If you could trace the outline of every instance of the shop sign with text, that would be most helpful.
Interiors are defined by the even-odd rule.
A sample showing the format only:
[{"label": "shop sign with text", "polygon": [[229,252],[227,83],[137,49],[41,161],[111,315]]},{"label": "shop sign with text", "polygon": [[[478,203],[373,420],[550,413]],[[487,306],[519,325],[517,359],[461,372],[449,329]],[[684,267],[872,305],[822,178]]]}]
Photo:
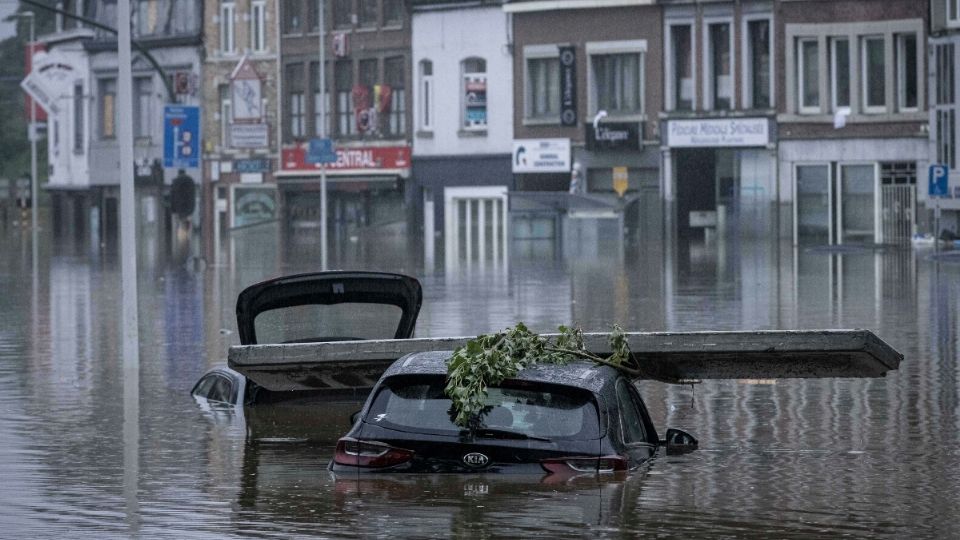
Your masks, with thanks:
[{"label": "shop sign with text", "polygon": [[[406,169],[410,167],[410,146],[391,146],[386,147],[336,148],[337,161],[326,165],[327,171],[368,170],[375,172],[380,169],[389,170]],[[307,162],[305,145],[299,145],[294,148],[287,148],[282,151],[282,170],[287,171],[315,171],[320,169],[322,165]]]},{"label": "shop sign with text", "polygon": [[514,141],[513,147],[512,172],[517,173],[543,173],[570,172],[571,165],[570,161],[570,140],[565,138],[557,138],[553,139],[519,139]]},{"label": "shop sign with text", "polygon": [[604,122],[597,124],[596,130],[593,123],[586,123],[586,148],[591,151],[604,150],[641,150],[641,124],[637,122]]},{"label": "shop sign with text", "polygon": [[769,119],[765,118],[732,118],[730,119],[713,119],[671,120],[667,122],[667,139],[669,147],[737,147],[766,146],[770,141]]}]

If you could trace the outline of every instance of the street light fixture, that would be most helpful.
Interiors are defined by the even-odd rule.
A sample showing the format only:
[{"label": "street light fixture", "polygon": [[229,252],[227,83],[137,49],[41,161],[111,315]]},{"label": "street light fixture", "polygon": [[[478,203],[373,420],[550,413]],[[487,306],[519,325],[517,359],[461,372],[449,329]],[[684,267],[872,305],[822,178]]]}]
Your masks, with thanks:
[{"label": "street light fixture", "polygon": [[[36,102],[31,97],[30,102],[30,125],[28,131],[28,135],[31,145],[31,229],[37,231],[38,191],[37,162],[37,142],[38,132],[36,124]],[[30,25],[29,40],[28,45],[30,52],[29,56],[31,64],[31,72],[33,68],[33,61],[35,50],[35,15],[33,11],[24,11],[17,14],[18,17],[30,19]]]}]

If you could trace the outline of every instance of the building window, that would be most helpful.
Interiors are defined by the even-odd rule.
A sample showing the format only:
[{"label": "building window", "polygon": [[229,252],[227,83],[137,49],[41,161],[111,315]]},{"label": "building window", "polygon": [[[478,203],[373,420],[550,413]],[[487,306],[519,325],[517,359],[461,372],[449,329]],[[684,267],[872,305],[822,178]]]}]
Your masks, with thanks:
[{"label": "building window", "polygon": [[935,114],[935,132],[938,163],[947,165],[952,169],[957,168],[956,153],[956,138],[955,87],[954,83],[955,69],[955,46],[951,43],[935,45],[936,79],[936,87],[934,92],[935,102],[933,106]]},{"label": "building window", "polygon": [[798,44],[799,58],[798,67],[799,109],[801,113],[819,113],[820,109],[819,82],[819,45],[817,39],[799,39]]},{"label": "building window", "polygon": [[304,89],[304,66],[299,63],[295,63],[286,65],[287,106],[288,116],[287,121],[289,138],[300,138],[304,136],[306,132],[305,125],[306,115]]},{"label": "building window", "polygon": [[152,79],[149,77],[136,77],[133,81],[134,109],[134,138],[149,138],[151,135],[151,118],[154,117],[152,103]]},{"label": "building window", "polygon": [[285,0],[282,2],[283,12],[283,30],[285,34],[298,34],[302,32],[302,5],[301,0]]},{"label": "building window", "polygon": [[485,60],[478,58],[468,58],[461,63],[462,81],[461,95],[462,103],[462,128],[466,130],[485,130],[487,126],[487,85],[486,64]]},{"label": "building window", "polygon": [[527,118],[536,119],[555,119],[559,117],[560,100],[559,83],[559,58],[555,57],[547,58],[530,58],[526,59],[527,67],[526,113]]},{"label": "building window", "polygon": [[99,109],[100,123],[100,137],[103,139],[112,139],[116,137],[116,79],[101,79],[99,82],[99,92],[100,104]]},{"label": "building window", "polygon": [[264,0],[255,0],[251,5],[251,48],[253,52],[260,53],[266,51],[266,5]]},{"label": "building window", "polygon": [[329,136],[330,132],[330,127],[329,120],[331,116],[331,105],[329,97],[329,79],[324,78],[324,92],[321,93],[319,62],[311,63],[313,106],[313,120],[314,134],[318,136]]},{"label": "building window", "polygon": [[590,56],[591,70],[591,85],[592,99],[591,114],[604,109],[611,115],[621,115],[642,114],[642,77],[643,55],[638,53],[596,54]]},{"label": "building window", "polygon": [[235,34],[234,30],[235,10],[235,4],[232,1],[228,2],[222,2],[220,10],[220,49],[223,54],[233,54],[235,51]]},{"label": "building window", "polygon": [[333,0],[333,20],[335,28],[349,28],[352,26],[353,12],[353,0]]},{"label": "building window", "polygon": [[882,36],[862,37],[861,65],[862,94],[864,113],[880,113],[886,111],[886,101],[884,40]]},{"label": "building window", "polygon": [[420,78],[419,121],[419,129],[426,131],[433,131],[433,65],[431,61],[423,59],[420,63],[420,68],[419,72]]},{"label": "building window", "polygon": [[84,151],[84,104],[83,87],[82,83],[75,83],[73,90],[73,149],[75,153],[82,154]]},{"label": "building window", "polygon": [[389,97],[389,108],[385,111],[383,105],[379,100],[387,100],[382,94],[378,96],[377,110],[386,113],[386,122],[382,122],[388,135],[403,136],[406,132],[406,100],[404,79],[405,69],[405,61],[403,57],[392,57],[384,60],[384,79]]},{"label": "building window", "polygon": [[382,0],[383,26],[401,26],[402,24],[403,5],[402,0]]},{"label": "building window", "polygon": [[732,36],[729,23],[715,23],[708,26],[709,61],[708,66],[709,72],[707,76],[708,86],[708,102],[711,110],[730,110],[732,106],[733,87],[732,80],[732,46],[731,42]]},{"label": "building window", "polygon": [[375,27],[377,24],[377,13],[378,9],[377,0],[358,0],[359,4],[358,22],[360,27]]},{"label": "building window", "polygon": [[672,110],[693,110],[694,88],[693,76],[694,72],[692,50],[692,34],[691,25],[670,25],[669,30],[670,49],[668,61],[670,77],[670,90],[669,95],[672,101]]},{"label": "building window", "polygon": [[[319,9],[318,0],[306,0],[306,9],[308,20],[308,27],[311,32],[319,32]],[[324,1],[323,4],[325,10],[327,10],[324,15],[327,15],[329,10],[328,6],[329,2]]]},{"label": "building window", "polygon": [[748,68],[746,86],[748,93],[746,100],[749,108],[756,109],[765,109],[771,107],[772,82],[771,71],[772,67],[771,56],[770,20],[763,19],[747,21],[748,43],[746,64]]},{"label": "building window", "polygon": [[831,107],[834,112],[840,107],[850,107],[850,62],[849,39],[845,38],[834,38],[830,40],[830,72],[831,94]]},{"label": "building window", "polygon": [[948,27],[960,27],[960,0],[945,0],[947,9],[947,17],[946,21]]},{"label": "building window", "polygon": [[896,38],[898,110],[910,112],[918,110],[918,79],[919,75],[917,57],[917,34],[899,34]]},{"label": "building window", "polygon": [[230,147],[230,126],[232,122],[232,107],[230,85],[225,84],[218,87],[220,105],[219,109],[220,113],[220,143],[223,148]]},{"label": "building window", "polygon": [[355,134],[355,129],[352,92],[353,80],[353,75],[352,62],[348,60],[336,62],[334,69],[335,86],[337,105],[338,135],[343,136],[349,136]]}]

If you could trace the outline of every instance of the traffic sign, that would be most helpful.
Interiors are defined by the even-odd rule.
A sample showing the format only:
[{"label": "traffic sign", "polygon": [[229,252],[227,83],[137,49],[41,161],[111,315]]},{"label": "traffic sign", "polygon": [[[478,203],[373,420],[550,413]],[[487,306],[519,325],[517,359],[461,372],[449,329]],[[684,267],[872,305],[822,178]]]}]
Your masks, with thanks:
[{"label": "traffic sign", "polygon": [[200,166],[200,134],[199,107],[195,106],[168,105],[164,106],[164,168],[196,168]]},{"label": "traffic sign", "polygon": [[929,172],[928,195],[931,197],[944,197],[948,195],[948,185],[949,169],[948,165],[934,164],[929,166]]},{"label": "traffic sign", "polygon": [[305,160],[308,163],[318,164],[321,163],[336,163],[338,159],[337,155],[334,149],[332,140],[328,138],[316,138],[310,140]]}]

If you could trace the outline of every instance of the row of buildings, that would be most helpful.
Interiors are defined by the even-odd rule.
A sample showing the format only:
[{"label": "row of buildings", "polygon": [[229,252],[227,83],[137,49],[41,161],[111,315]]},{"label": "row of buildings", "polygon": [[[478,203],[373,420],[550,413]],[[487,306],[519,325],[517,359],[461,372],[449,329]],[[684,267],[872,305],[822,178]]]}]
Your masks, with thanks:
[{"label": "row of buildings", "polygon": [[[925,177],[931,162],[950,166],[950,197],[941,200],[945,228],[958,229],[960,175],[956,174],[957,42],[960,38],[960,0],[522,0],[518,1],[344,0],[134,0],[133,34],[163,68],[165,81],[142,54],[134,54],[134,125],[142,224],[163,227],[163,191],[178,171],[162,169],[162,109],[166,103],[195,104],[202,109],[202,168],[188,171],[200,184],[198,219],[211,240],[230,228],[279,219],[291,239],[316,240],[320,217],[319,166],[307,161],[309,141],[326,132],[334,141],[339,161],[328,166],[331,235],[375,234],[422,238],[428,260],[438,253],[469,258],[498,258],[511,238],[560,238],[573,234],[584,240],[623,232],[697,240],[717,234],[779,237],[802,243],[902,242],[918,230],[931,230]],[[114,37],[64,16],[53,34],[42,37],[47,62],[64,71],[61,105],[49,121],[49,185],[61,230],[115,229],[119,178],[115,132],[116,58]],[[63,1],[63,9],[114,27],[116,5],[109,0]],[[326,48],[324,86],[320,88],[320,43]]]}]

